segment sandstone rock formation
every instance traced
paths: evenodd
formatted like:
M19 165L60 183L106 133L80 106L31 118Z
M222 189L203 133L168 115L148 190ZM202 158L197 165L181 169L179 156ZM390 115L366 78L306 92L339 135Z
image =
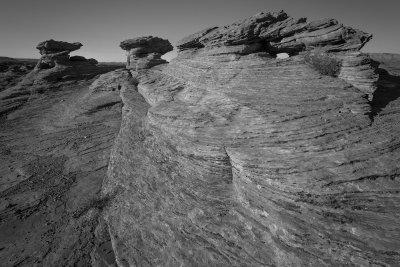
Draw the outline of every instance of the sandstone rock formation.
M0 92L0 259L4 266L311 266L396 266L400 260L400 136L400 78L390 71L381 70L378 82L374 62L359 51L372 35L342 25L331 19L314 22L292 19L283 12L261 13L243 21L222 27L210 28L179 41L179 56L167 64L159 57L172 49L168 41L155 37L141 37L122 42L121 47L128 52L127 69L114 70L90 80L94 66L81 57L64 57L74 46L49 42L40 47L45 53L58 55L47 61L51 68L34 70L18 85ZM340 77L324 76L305 62L304 55L317 48L342 61ZM276 59L276 53L289 52L290 58Z
M83 45L79 42L71 43L60 41L48 40L38 44L37 48L42 56L37 64L35 69L30 76L26 77L29 83L32 79L34 84L46 82L53 82L59 80L82 78L91 78L100 73L104 73L104 70L95 66L98 62L94 59L87 59L81 56L74 56L70 57L70 52L77 50Z
M93 91L88 88L92 81L81 80L77 82L60 84L50 90L33 94L19 107L0 117L0 266L92 266L92 262L99 262L99 266L116 266L112 250L109 236L102 234L105 227L100 216L102 207L107 204L109 197L100 197L102 183L107 171L110 151L120 127L121 115L121 101L118 91ZM0 99L0 106L7 100Z
M121 42L120 46L122 49L127 51L127 68L134 70L146 69L161 64L168 62L161 58L162 55L173 50L173 48L169 41L158 37L148 36L130 39Z
M121 84L120 94L123 104L121 128L111 155L107 179L103 185L103 195L116 194L104 213L119 266L341 266L345 265L368 266L395 266L400 260L399 194L400 190L400 144L399 131L400 99L393 99L371 117L372 108L365 92L353 86L364 83L355 79L357 70L364 71L360 64L358 51L371 38L369 34L344 26L333 20L308 22L304 19L294 20L282 12L261 14L228 26L207 29L184 39L178 44L179 54L171 63L147 69L128 66L132 77ZM305 63L303 52L320 46L344 61L343 79L321 75ZM288 52L292 57L282 60L273 58L279 52ZM374 99L378 97L378 90L373 93Z
M70 43L61 41L56 41L52 40L45 41L38 44L36 48L39 50L42 56L37 65L37 69L45 69L52 68L56 66L56 64L68 64L69 58L69 53L76 50L80 49L82 46L82 44L78 42L74 43Z
M377 88L377 84L379 76L377 70L379 63L370 59L369 55L358 52L353 52L349 53L342 54L341 70L338 77L346 81L356 87L362 91L367 93L370 101L372 100L373 94Z
M272 13L260 13L250 18L222 27L213 27L187 37L178 42L177 46L180 51L191 50L205 47L205 54L247 54L259 52L266 52L273 55L280 53L287 53L292 56L305 51L321 48L328 52L334 52L343 62L343 70L340 77L366 93L372 98L372 94L376 89L377 78L376 67L367 56L358 52L372 37L372 35L343 25L334 19L325 19L317 21L308 22L306 18L294 19L281 11Z
M34 69L26 75L13 86L8 88L0 93L0 115L7 113L17 108L23 104L33 95L65 85L67 83L74 83L83 80L88 80L100 74L119 68L121 66L115 65L97 65L98 62L94 59L89 59L79 56L74 56L70 57L69 53L78 49L83 45L80 43L71 43L59 41L50 40L39 43L37 48L42 56L39 60Z
M250 53L257 51L267 51L271 53L288 53L293 55L297 53L313 47L321 46L332 52L345 51L357 51L365 45L372 37L370 34L344 26L334 19L325 19L317 21L307 22L306 18L295 19L287 15L283 10L279 12L263 12L244 20L222 27L213 27L187 37L178 42L177 46L180 51L189 49L205 47L236 46L241 45L252 46Z

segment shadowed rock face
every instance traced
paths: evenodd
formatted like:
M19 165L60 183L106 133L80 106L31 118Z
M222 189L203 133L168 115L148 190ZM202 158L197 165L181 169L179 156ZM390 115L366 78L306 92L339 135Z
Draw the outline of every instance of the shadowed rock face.
M123 104L121 128L110 157L108 175L103 185L103 194L118 193L104 213L119 266L312 266L371 265L394 266L400 261L399 195L400 183L399 99L392 98L390 104L380 105L380 112L371 120L372 107L365 92L353 86L363 82L357 78L357 68L364 64L366 57L358 52L371 35L340 25L335 19L308 23L305 19L295 20L281 13L262 13L238 23L223 27L207 29L178 43L180 54L170 63L146 69L131 68L132 77L121 84L120 94ZM305 63L302 51L323 45L332 56L343 59L342 79L322 75ZM289 52L292 56L281 61L273 57L276 52Z
M173 50L173 48L169 41L158 37L148 36L125 40L119 45L122 49L127 51L127 68L134 70L146 69L161 64L168 62L161 58L162 55Z

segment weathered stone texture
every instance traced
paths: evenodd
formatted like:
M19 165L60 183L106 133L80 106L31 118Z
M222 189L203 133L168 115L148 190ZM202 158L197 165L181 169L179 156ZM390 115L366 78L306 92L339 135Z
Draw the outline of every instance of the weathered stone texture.
M303 19L294 21L281 12L257 15L240 23L209 29L186 39L177 46L182 51L171 63L147 70L131 70L132 78L122 85L121 96L124 105L121 129L111 156L108 176L103 186L103 194L118 193L105 214L117 260L121 266L308 266L374 265L395 266L400 259L399 197L400 155L399 121L400 101L396 99L372 118L372 109L366 93L342 79L321 75L305 63L303 55L292 53L309 46L322 44L338 57L345 51L358 51L371 35L342 26L332 19L308 23ZM351 72L363 71L364 55L348 53L344 61L344 67L354 67ZM273 58L270 53L288 51L294 56L283 60Z
M368 94L371 101L373 94L377 88L377 84L379 76L377 69L379 63L370 59L369 55L358 52L353 52L351 53L345 53L342 57L341 70L338 77L346 81L362 91Z
M372 37L370 34L344 26L334 19L325 19L317 21L307 22L306 18L295 19L287 15L283 10L279 12L263 12L244 20L222 27L215 27L207 29L185 38L178 42L177 46L179 50L226 45L227 46L239 45L244 44L261 43L263 47L262 50L274 53L297 53L308 49L314 47L320 46L329 51L335 52L342 51L357 51L365 45Z
M126 40L121 42L120 46L122 49L127 51L127 63L126 67L129 69L136 70L147 69L160 64L166 63L167 61L161 58L162 55L174 49L168 40L157 37L149 36L145 36Z

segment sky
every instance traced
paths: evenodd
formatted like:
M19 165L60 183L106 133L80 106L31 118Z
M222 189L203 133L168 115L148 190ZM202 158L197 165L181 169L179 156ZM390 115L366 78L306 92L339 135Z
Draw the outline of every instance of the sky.
M240 0L96 0L0 0L0 56L5 56L19 58L40 58L39 54L35 47L39 42L50 39L72 42L81 42L84 46L70 55L80 55L90 58L95 58L99 61L113 61L124 62L126 58L125 53L119 46L120 41L135 37L150 35L166 38L174 45L177 41L186 36L208 27L226 25L264 11L276 11L283 10L294 18L307 17L309 21L324 18L334 18L345 25L373 34L373 39L363 48L363 52L377 52L400 53L400 0ZM176 51L172 51L163 57L170 59L176 55Z

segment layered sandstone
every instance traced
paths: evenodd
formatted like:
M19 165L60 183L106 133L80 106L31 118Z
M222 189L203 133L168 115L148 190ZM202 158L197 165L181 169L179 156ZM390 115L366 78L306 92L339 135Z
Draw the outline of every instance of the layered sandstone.
M378 76L376 72L377 65L365 54L360 53L359 50L372 38L371 34L345 26L334 19L324 19L317 21L308 22L306 18L294 19L281 10L280 12L268 13L263 12L244 20L222 27L214 27L198 32L179 41L177 47L182 52L195 49L203 48L204 53L211 54L247 54L259 52L265 52L274 56L280 53L287 53L293 56L305 51L311 51L317 48L333 54L342 61L342 70L339 77L368 94L371 100L376 87Z
M126 67L129 69L136 70L147 69L160 64L166 63L167 61L161 58L162 55L173 50L173 48L169 41L158 37L148 36L130 39L121 42L120 46L122 49L127 51L127 63Z
M96 65L99 63L94 59L87 59L81 56L75 56L69 57L71 52L79 49L83 45L80 43L71 43L60 41L48 40L38 44L37 48L41 55L34 69L24 73L17 83L0 92L0 115L5 114L17 108L23 104L33 95L39 94L49 90L69 84L76 83L83 80L88 80L100 74L119 68L117 65Z
M100 218L101 210L111 196L105 197L99 195L103 180L106 175L111 149L120 127L122 103L118 91L94 91L89 89L90 81L83 80L73 83L64 83L43 92L31 94L24 104L0 116L0 266L95 266L94 262L105 264L97 266L116 266L108 233L103 235L104 224ZM8 100L0 99L0 107Z
M115 198L104 212L118 266L313 266L370 265L395 266L400 260L399 196L400 182L399 99L393 99L374 114L366 93L353 85L365 84L355 78L362 64L351 62L372 35L341 25L335 20L310 21L292 19L283 12L261 13L243 21L222 27L211 28L186 38L178 43L179 55L170 63L147 69L131 68L131 77L121 84L120 93L123 104L121 128L111 154L108 176L103 185L103 195L115 194ZM334 57L343 58L342 79L322 75L305 63L303 52L322 46ZM290 58L281 60L273 57L282 51L291 54ZM376 90L373 98L379 98Z

